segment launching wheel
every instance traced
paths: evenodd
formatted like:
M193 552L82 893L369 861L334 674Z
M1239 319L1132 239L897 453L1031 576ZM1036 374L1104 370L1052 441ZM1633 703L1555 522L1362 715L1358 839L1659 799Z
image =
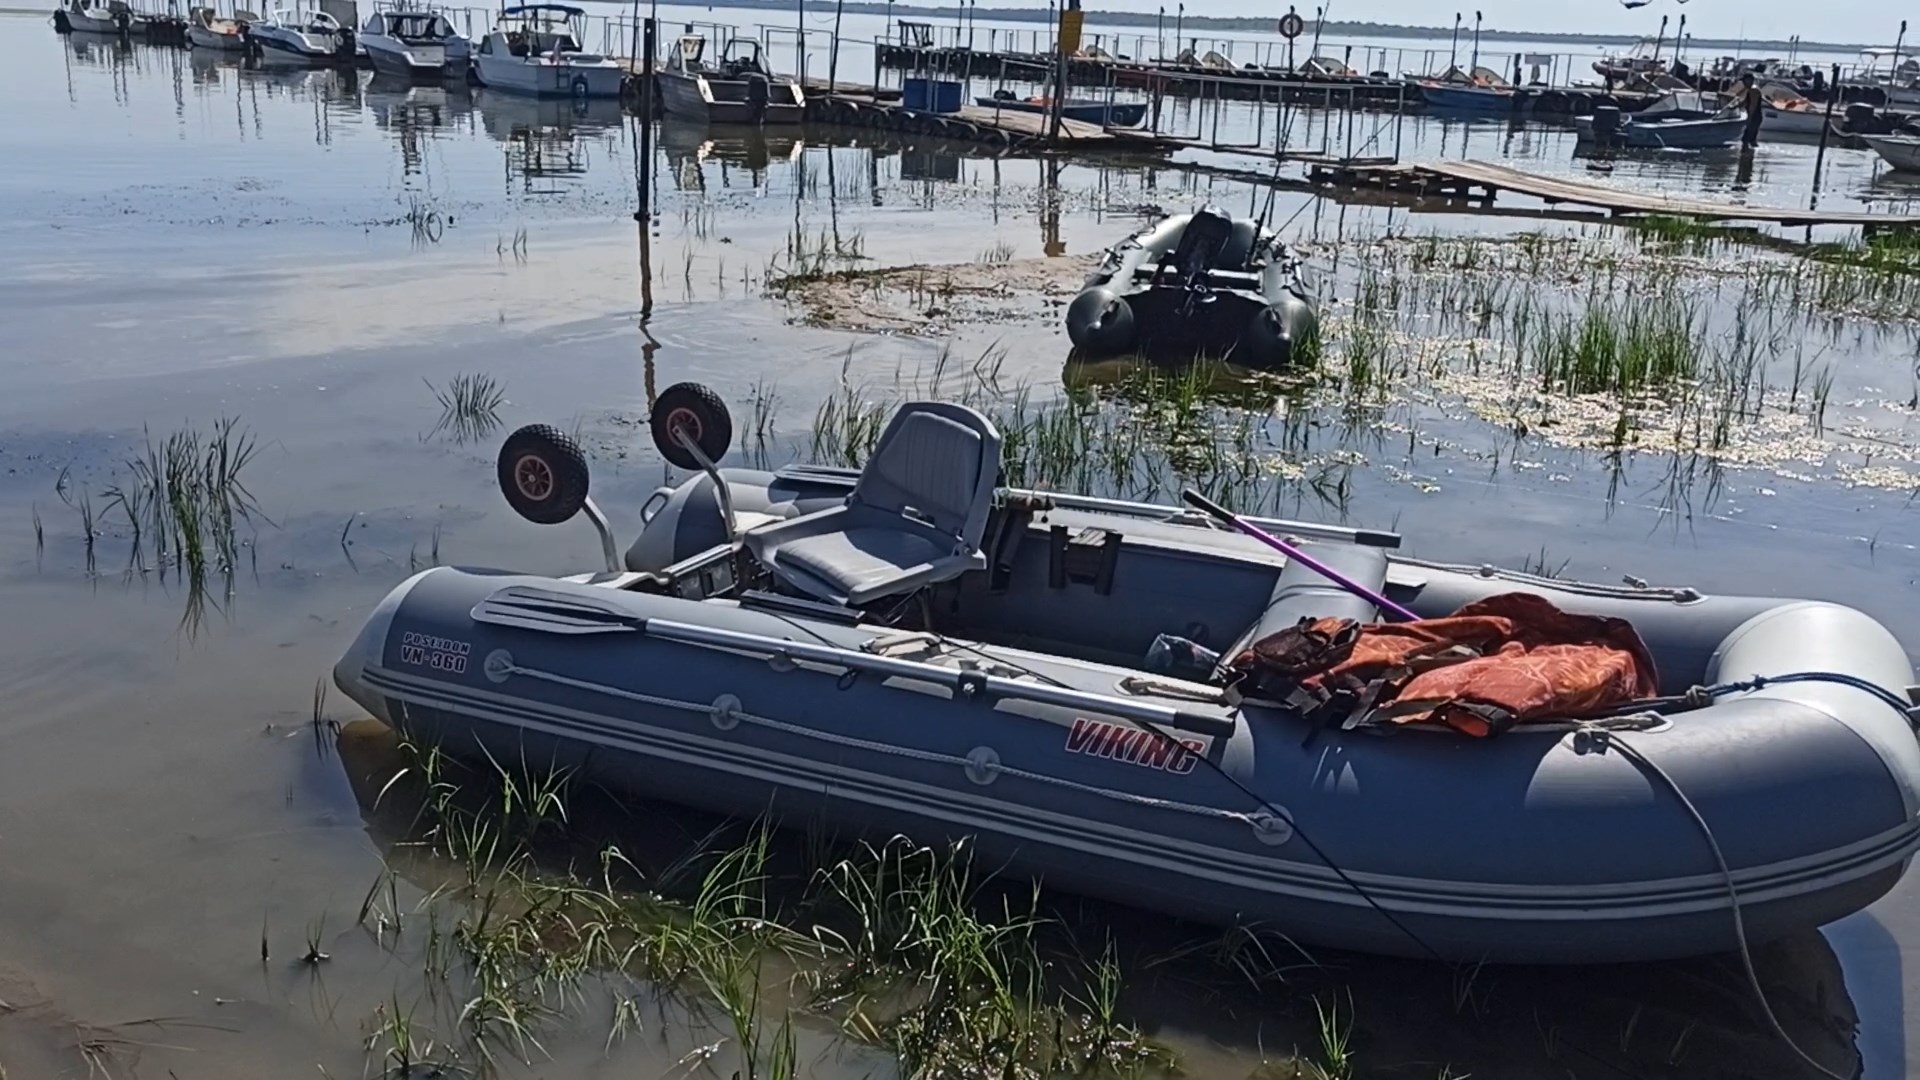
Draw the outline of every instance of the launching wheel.
M684 433L711 462L718 462L729 448L732 435L731 417L719 395L702 384L687 382L672 385L659 393L651 413L651 427L656 448L669 463L684 469L699 469L703 464L675 437L677 433Z
M551 426L536 424L519 428L506 439L499 454L497 467L500 489L511 507L525 519L538 524L557 524L569 520L585 505L589 491L589 471L583 452L573 439Z

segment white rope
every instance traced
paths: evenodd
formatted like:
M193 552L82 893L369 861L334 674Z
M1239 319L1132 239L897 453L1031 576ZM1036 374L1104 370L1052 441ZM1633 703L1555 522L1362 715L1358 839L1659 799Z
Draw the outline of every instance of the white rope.
M997 763L984 766L996 774L1042 783L1135 805L1221 819L1257 827L1261 824L1249 814L1107 788ZM735 709L727 715L762 727L838 745L925 762L969 768L982 766L967 757L911 748L821 730ZM641 693L508 663L498 669L508 674L524 676L639 703L711 715L717 710L710 704ZM1166 737L1149 733L1154 738Z

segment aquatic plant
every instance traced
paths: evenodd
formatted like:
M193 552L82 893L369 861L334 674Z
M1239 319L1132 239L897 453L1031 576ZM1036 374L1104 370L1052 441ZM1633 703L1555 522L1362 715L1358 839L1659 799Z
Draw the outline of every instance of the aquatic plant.
M423 377L423 381L443 411L434 427L423 437L423 441L445 434L450 435L455 443L461 445L485 439L499 427L499 409L505 401L503 386L490 375L483 373L459 373L451 377L444 392Z
M830 1019L847 1034L899 1054L904 1074L1035 1077L1167 1060L1118 1015L1118 965L1111 951L1084 966L1041 956L1035 931L1046 925L1032 903L993 905L984 899L965 848L929 849L899 838L820 861L824 869L783 876L772 870L772 831L764 821L749 828L741 842L712 848L717 833L648 879L614 845L599 845L591 874L543 856L572 846L567 772L488 759L479 768L410 742L401 746L406 762L374 801L415 801L413 836L461 866L464 885L437 890L403 912L392 871L383 869L361 903L357 920L391 951L413 943L430 995L444 994L460 1035L458 1056L482 1062L541 1053L542 1030L584 1001L583 980L624 975L647 979L666 992L716 1004L745 1076L797 1076L794 1008ZM367 1051L422 1059L432 1054L397 1004L381 1013ZM632 1001L619 998L610 1039L637 1022ZM800 1003L769 1013L765 1001L772 971L786 988L776 997ZM426 921L426 939L399 932L403 923Z

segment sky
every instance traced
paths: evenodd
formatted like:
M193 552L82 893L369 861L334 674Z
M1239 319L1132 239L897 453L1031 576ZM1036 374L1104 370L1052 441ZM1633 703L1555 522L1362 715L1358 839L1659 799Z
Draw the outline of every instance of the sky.
M1695 0L1683 5L1671 0L1660 0L1631 11L1621 8L1617 0L1589 0L1568 4L1544 4L1532 0L1331 0L1328 19L1421 25L1451 26L1454 11L1462 11L1470 25L1476 4L1485 17L1484 26L1506 30L1606 33L1651 36L1658 30L1662 15L1669 16L1669 33L1683 13L1688 17L1688 32L1704 38L1766 38L1783 40L1797 33L1808 40L1892 45L1903 15L1915 18L1914 36L1920 34L1920 4L1911 9L1881 0L1824 0L1810 5L1803 0ZM1285 12L1286 3L1237 3L1230 0L1187 0L1188 13L1227 16ZM1088 9L1155 11L1162 0L1085 0ZM1306 14L1324 0L1291 0ZM1019 0L991 0L995 4L1013 5Z

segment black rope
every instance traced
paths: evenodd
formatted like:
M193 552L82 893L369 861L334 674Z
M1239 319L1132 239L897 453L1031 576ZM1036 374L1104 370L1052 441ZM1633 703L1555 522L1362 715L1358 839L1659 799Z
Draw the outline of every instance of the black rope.
M1650 711L1657 712L1693 710L1711 705L1716 698L1759 690L1771 685L1805 682L1827 682L1866 692L1899 713L1909 726L1920 733L1920 708L1884 687L1858 676L1836 672L1811 671L1771 675L1756 675L1747 679L1691 688L1683 694L1641 699L1624 703L1605 715L1617 716Z

